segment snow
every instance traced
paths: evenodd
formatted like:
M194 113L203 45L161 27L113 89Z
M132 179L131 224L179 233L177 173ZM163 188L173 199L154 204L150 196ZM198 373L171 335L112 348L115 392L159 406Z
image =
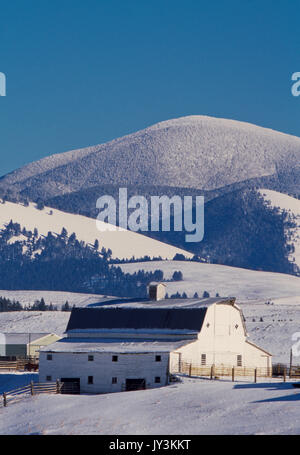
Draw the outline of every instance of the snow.
M287 229L286 234L289 239L288 244L294 245L295 251L289 254L289 260L294 263L300 268L300 200L279 192L274 191L265 189L260 189L259 192L264 197L265 201L269 203L272 208L276 207L280 209L280 211L287 211L291 215L292 219L296 225L296 227Z
M170 279L175 271L182 271L183 275L183 281L173 282L163 282L166 286L166 291L169 296L178 292L182 293L185 292L191 298L196 291L201 298L204 291L209 292L212 298L217 292L221 296L234 296L239 300L247 300L285 298L288 300L291 296L300 300L300 278L292 275L269 272L256 271L215 264L200 263L191 261L153 261L148 262L121 264L120 266L125 273L133 273L139 270L152 271L159 269L163 271L165 279Z
M27 165L5 176L1 183L14 185L19 189L30 189L48 197L86 189L100 184L147 185L175 186L208 189L212 189L252 178L275 174L286 166L292 168L297 166L300 160L300 139L296 137L247 123L226 119L195 115L164 121L142 130L103 144L53 155Z
M232 383L229 378L214 381L198 378L183 378L183 383L175 383L167 387L142 391L97 395L44 395L29 397L17 403L12 403L5 409L0 407L0 434L39 434L43 435L60 434L78 434L137 435L160 434L300 434L299 391L291 386L290 382L284 383L280 380L259 378L257 384L253 384L253 378L242 378L237 382ZM299 297L288 299L279 297L270 304L265 304L265 299L239 301L238 303L246 319L246 326L250 339L273 354L273 363L282 362L288 365L293 333L299 332L300 322ZM65 330L70 313L59 312L30 312L0 313L0 331L27 332L48 331L60 334ZM38 379L38 375L30 373L0 373L0 393L20 387ZM294 364L300 364L300 358L294 357Z
M190 343L196 339L196 334L193 339L187 339L172 341L149 339L134 339L134 333L133 338L124 340L124 338L110 338L106 339L92 338L64 338L41 349L41 351L52 352L61 352L92 353L90 352L101 353L105 352L114 353L141 353L164 352L170 352ZM111 336L116 335L116 332Z
M54 311L39 312L39 311L20 311L16 312L0 312L0 333L41 333L39 332L47 333L56 333L57 335L61 335L65 332L70 315L70 312Z
M111 230L115 227L97 220L97 223L105 229L111 229L104 231L98 231L96 224L96 220L80 215L76 215L47 207L42 210L38 210L33 202L27 207L20 204L5 202L5 204L0 204L0 228L2 228L12 220L28 230L33 231L36 227L40 235L46 236L49 231L59 234L64 226L67 230L69 235L75 231L77 239L86 243L94 244L96 238L99 242L100 248L112 249L112 257L117 258L130 258L134 256L137 258L147 255L151 257L160 256L167 259L173 258L178 253L190 258L192 254L180 249L135 232L124 230ZM52 215L49 214L51 209Z
M58 435L91 435L95 434L116 435L155 435L166 434L170 435L215 434L300 434L299 411L300 393L288 382L271 381L259 378L255 385L253 381L232 383L228 380L213 381L197 378L184 378L183 382L160 388L141 391L96 395L41 395L32 397L0 409L0 434L18 435L23 434Z
M47 305L52 304L60 309L67 301L72 308L74 304L77 307L81 307L86 306L90 304L94 304L109 296L105 296L98 294L77 293L73 292L52 291L40 290L37 291L33 290L0 290L0 297L4 297L12 300L16 300L20 302L24 306L33 305L36 300L41 300L43 297Z
M246 327L250 340L273 354L272 363L280 362L288 365L290 361L290 350L295 343L292 339L293 334L300 332L300 315L299 306L289 305L279 305L275 300L273 305L267 305L261 302L243 303L239 302L239 305L246 319ZM300 357L294 355L293 363L300 366Z

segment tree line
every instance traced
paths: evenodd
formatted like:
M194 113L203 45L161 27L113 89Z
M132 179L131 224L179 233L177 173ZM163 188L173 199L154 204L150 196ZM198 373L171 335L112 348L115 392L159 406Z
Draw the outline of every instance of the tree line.
M109 295L137 297L147 297L147 285L152 281L163 281L164 275L160 269L152 272L139 271L132 274L124 273L118 265L111 263L111 249L105 250L96 239L93 245L78 240L75 233L69 234L65 228L58 234L50 232L45 236L39 235L37 228L31 231L21 227L20 224L11 222L0 232L0 288L16 290L53 290L100 294Z

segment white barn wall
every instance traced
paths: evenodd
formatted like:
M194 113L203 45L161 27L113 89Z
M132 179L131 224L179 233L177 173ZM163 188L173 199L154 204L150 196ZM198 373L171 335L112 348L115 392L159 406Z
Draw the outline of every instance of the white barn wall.
M52 360L47 360L47 352L40 352L40 382L45 382L48 375L52 377L52 382L65 377L72 378L80 378L80 383L81 391L85 393L96 393L119 392L124 390L126 379L130 379L145 378L147 388L166 386L169 358L169 353L163 352L131 354L127 353L52 353ZM94 384L88 384L88 376L94 376ZM118 377L118 384L112 384L112 377ZM118 361L113 363L112 359L112 355L118 355ZM161 356L161 362L154 361L156 354ZM155 383L155 376L161 377L161 383ZM88 361L88 355L94 355L94 361Z
M206 353L206 365L220 365L237 366L237 356L242 355L242 366L251 367L271 367L271 356L262 350L246 342L246 335L241 313L237 307L231 305L217 304L208 308L201 331L198 335L198 340L176 350L176 353L171 355L170 366L170 371L176 371L179 358L185 362L201 365L201 355Z

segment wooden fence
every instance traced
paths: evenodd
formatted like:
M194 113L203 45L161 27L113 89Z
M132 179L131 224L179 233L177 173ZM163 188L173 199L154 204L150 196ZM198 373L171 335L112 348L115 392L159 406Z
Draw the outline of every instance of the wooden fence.
M16 389L6 392L2 393L2 399L0 402L0 406L7 407L9 403L13 403L21 400L27 397L33 396L39 394L47 393L48 394L57 394L61 393L61 391L63 384L58 381L54 382L40 383L36 383L31 380L31 383L21 388Z
M290 367L289 376L291 378L299 378L300 376L300 366L292 366Z
M253 368L224 365L201 365L193 363L183 362L178 363L178 370L172 373L178 373L187 374L188 376L207 377L211 379L217 379L221 377L230 377L233 381L239 377L245 377L252 378L256 382L258 377L272 377L272 368L262 367ZM284 370L285 378L286 376L286 370Z
M11 371L37 371L39 366L37 359L33 358L32 359L28 358L29 359L20 359L13 361L0 361L0 371L6 371L4 370Z

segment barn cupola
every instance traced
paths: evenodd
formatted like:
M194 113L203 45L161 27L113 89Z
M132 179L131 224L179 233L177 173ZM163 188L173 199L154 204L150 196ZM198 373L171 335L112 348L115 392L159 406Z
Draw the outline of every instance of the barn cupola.
M153 282L149 284L148 288L149 300L156 301L157 301L161 300L165 298L165 291L166 285L162 283Z

